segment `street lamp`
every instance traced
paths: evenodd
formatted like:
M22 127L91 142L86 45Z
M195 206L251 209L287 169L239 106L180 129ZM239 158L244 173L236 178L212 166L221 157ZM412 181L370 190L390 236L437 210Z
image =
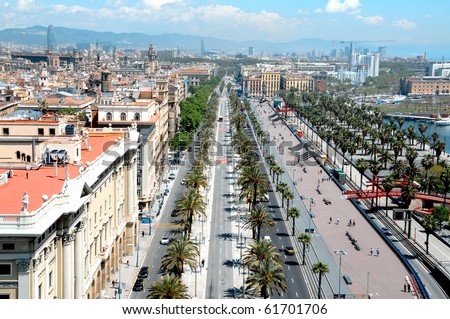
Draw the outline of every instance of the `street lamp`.
M341 260L342 256L347 254L348 253L343 250L336 250L335 253L337 255L339 255L339 270L338 287L338 297L340 300L341 296Z
M311 197L307 199L310 201L309 210L309 220L308 233L311 238L311 220L314 214L312 211L312 206L316 204L315 200L316 199Z

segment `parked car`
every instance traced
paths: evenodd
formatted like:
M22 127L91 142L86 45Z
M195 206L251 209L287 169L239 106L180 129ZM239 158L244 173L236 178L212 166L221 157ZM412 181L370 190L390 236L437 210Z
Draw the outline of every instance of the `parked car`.
M290 246L285 247L285 251L284 249L286 255L294 255L295 251L294 253L294 248Z
M170 240L168 236L167 235L163 235L163 236L160 241L160 244L163 245L168 245L170 242Z
M178 216L178 212L175 210L173 210L170 215L172 217L177 217Z
M184 177L181 182L181 185L185 185L186 181Z
M134 291L142 291L144 288L144 280L141 278L137 278L135 282L132 289Z
M169 175L169 179L171 180L175 179L176 175L174 173L170 173Z
M141 268L138 274L138 278L147 278L148 276L149 267L141 267Z
M388 228L386 227L382 227L381 229L384 234L387 235L392 235L392 234Z

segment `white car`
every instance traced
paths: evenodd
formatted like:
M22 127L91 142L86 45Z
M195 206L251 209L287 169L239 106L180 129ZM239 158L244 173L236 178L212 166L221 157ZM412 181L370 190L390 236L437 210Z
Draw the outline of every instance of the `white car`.
M170 240L168 236L167 235L163 235L163 236L160 241L160 244L163 245L168 245L170 242Z
M388 228L386 227L382 227L381 229L384 234L387 235L392 235L392 234Z

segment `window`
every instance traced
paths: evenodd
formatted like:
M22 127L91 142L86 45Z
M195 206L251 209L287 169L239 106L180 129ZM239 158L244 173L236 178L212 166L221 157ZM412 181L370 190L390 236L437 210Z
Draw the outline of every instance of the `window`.
M112 119L112 114L113 113L109 112L106 114L106 120L111 121Z
M139 121L140 119L140 114L139 113L135 113L134 116L134 120Z
M38 128L38 135L43 136L44 134L44 129L42 128Z
M11 265L9 262L8 264L4 263L5 264L0 264L0 276L9 276L12 274L12 270Z
M2 245L2 249L5 250L14 250L15 248L15 244L13 243L3 243Z
M50 128L49 131L49 135L55 135L55 129L54 128Z
M9 128L3 128L3 135L9 135Z
M38 299L42 299L42 285L41 283L38 287Z
M120 118L121 121L126 121L127 120L127 116L126 113L121 113Z
M48 277L48 285L49 287L53 287L53 271L50 271Z

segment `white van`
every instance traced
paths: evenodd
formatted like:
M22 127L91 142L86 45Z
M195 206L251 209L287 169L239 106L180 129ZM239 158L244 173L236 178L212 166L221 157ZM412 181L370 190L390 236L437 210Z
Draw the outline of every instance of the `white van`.
M270 243L271 241L271 240L270 236L264 236L263 240L264 240Z

